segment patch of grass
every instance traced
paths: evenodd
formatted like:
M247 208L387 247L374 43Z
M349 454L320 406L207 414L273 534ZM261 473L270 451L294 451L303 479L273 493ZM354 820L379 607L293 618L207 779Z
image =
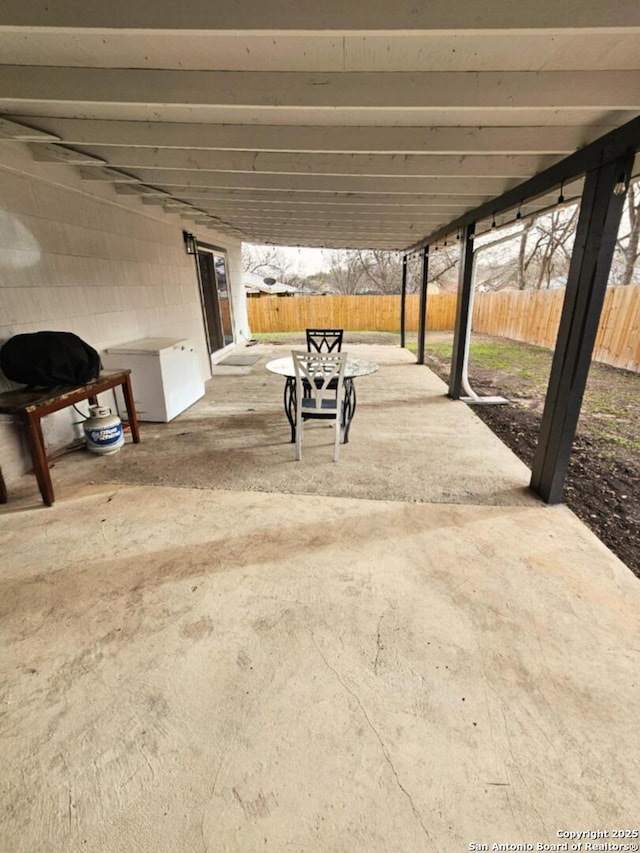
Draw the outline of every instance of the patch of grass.
M548 381L552 353L547 349L517 342L501 340L481 339L470 342L469 363L470 375L475 371L499 372L517 382L524 381L527 386L519 390L530 397L545 391ZM432 342L425 346L426 356L441 361L451 360L452 342ZM415 346L407 346L413 352L417 352Z
M304 337L305 333L303 332L281 332L261 333L252 333L252 338L259 341L265 341L265 342L281 340L296 339Z
M425 344L425 354L443 360L451 358L452 350L452 342L448 341L443 342L433 342ZM408 340L406 343L405 348L417 356L417 342L414 340Z
M425 352L439 358L445 359L451 357L453 346L452 342L433 342L425 345ZM417 345L415 350L417 353Z
M619 433L613 433L605 429L599 429L592 424L590 428L593 435L612 446L629 450L640 450L640 441L632 439Z
M544 374L547 378L550 368L552 353L547 349L517 342L507 342L484 341L476 343L472 342L470 348L470 356L486 369L500 369L508 372L519 373L526 370L532 376L536 377Z

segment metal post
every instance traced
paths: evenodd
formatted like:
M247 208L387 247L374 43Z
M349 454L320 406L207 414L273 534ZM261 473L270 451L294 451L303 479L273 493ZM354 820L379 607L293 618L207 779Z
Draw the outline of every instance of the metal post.
M405 346L405 336L406 314L406 298L407 276L407 255L404 253L402 264L402 276L401 299L400 331L400 345L403 349Z
M471 320L471 295L473 280L473 238L475 231L475 223L470 223L462 229L460 244L460 263L458 283L458 295L449 387L449 396L454 399L460 399L462 392L462 381L468 343Z
M625 197L635 153L630 151L617 159L587 173L586 177L557 340L553 359L538 443L532 466L531 488L548 503L562 502L563 489L602 308Z
M425 364L425 346L427 319L427 290L429 257L429 247L425 246L422 252L422 274L419 309L419 322L417 352L417 364Z

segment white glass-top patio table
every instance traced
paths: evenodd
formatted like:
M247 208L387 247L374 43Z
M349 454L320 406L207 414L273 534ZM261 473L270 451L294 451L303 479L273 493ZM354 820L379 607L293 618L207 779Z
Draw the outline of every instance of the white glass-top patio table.
M375 373L380 368L376 362L367 359L347 356L344 377L344 387L345 391L343 423L344 433L344 443L348 443L348 436L350 425L356 409L356 394L354 381L356 377L369 375ZM291 428L291 442L295 442L296 432L296 388L295 371L292 356L272 360L265 365L266 369L275 374L285 376L284 399L284 409ZM314 353L309 353L309 361L314 361Z

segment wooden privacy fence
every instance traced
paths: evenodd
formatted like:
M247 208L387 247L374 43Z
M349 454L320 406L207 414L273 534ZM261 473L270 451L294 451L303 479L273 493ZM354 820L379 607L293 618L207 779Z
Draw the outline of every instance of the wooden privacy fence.
M341 328L353 331L400 331L401 296L397 295L368 295L358 296L261 297L247 299L251 332L293 332L312 327L327 328ZM434 330L448 330L454 327L457 298L455 294L434 294L428 296L428 328ZM408 295L406 301L406 331L418 331L419 295Z
M506 291L495 293L479 293L474 296L473 315L473 330L480 333L508 338L551 348L555 346L561 312L565 291L562 289L550 291Z
M596 341L596 360L640 373L640 286L610 287L607 292Z
M340 328L353 331L399 331L401 299L399 295L377 296L357 296L264 297L248 300L249 321L252 332L299 332L308 327ZM551 348L555 345L565 290L541 291L526 290L476 294L474 299L473 330L487 335L506 338ZM607 288L594 354L594 360L640 373L640 286ZM427 306L427 330L450 330L454 329L457 298L456 294L429 294ZM418 332L419 295L408 295L406 302L406 332Z
M497 293L481 293L474 295L473 330L488 335L507 338L554 349L556 340L565 290L548 291L508 291ZM594 360L636 372L640 372L640 286L626 286L607 288L593 355Z

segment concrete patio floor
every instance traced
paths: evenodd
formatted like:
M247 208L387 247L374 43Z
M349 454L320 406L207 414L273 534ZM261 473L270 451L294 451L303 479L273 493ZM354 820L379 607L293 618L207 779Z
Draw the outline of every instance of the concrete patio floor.
M178 853L283 853L407 853L469 851L471 844L561 844L560 832L637 829L640 794L640 584L565 506L546 507L527 491L529 472L465 405L447 400L443 384L407 352L391 347L349 347L380 362L378 374L358 380L358 412L338 465L331 462L331 430L316 424L306 431L302 462L295 463L282 407L282 379L264 371L264 362L287 351L260 344L261 361L249 370L218 369L202 401L168 425L142 424L142 443L105 458L78 451L59 460L52 471L57 503L43 508L32 476L9 484L10 502L0 510L2 663L0 841L2 853Z

